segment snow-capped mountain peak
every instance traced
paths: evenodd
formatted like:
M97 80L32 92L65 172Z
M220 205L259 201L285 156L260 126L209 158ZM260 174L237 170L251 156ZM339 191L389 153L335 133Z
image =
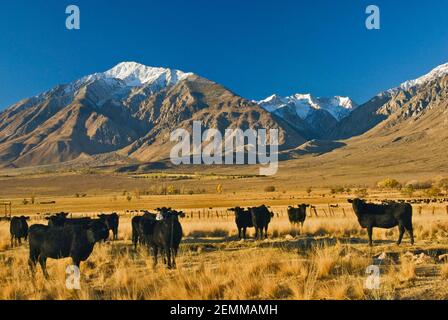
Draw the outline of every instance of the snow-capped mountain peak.
M130 87L137 87L145 85L154 85L155 87L162 88L172 85L174 85L193 74L194 73L188 73L178 70L166 68L152 67L134 62L123 62L104 72L92 74L84 77L72 84L75 90L81 86L93 81L102 80L114 85L115 85L118 80L122 85Z
M140 86L145 84L152 83L162 80L168 85L173 85L193 74L191 73L185 73L181 71L172 69L152 67L147 66L134 62L122 62L111 69L101 74L106 78L112 78L121 80L129 86Z
M259 105L269 112L281 113L286 107L301 118L306 119L311 114L313 110L324 110L328 112L338 121L339 121L349 115L358 105L348 97L337 96L329 98L316 98L309 94L295 94L288 97L281 97L277 95L273 95L265 99L257 102Z
M414 80L410 80L405 82L400 85L400 89L407 90L413 87L422 85L427 83L444 76L448 74L448 63L439 66L434 69L427 74L421 77Z

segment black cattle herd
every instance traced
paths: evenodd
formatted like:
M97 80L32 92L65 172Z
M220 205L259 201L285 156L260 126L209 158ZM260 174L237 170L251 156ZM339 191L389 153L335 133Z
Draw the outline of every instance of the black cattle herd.
M86 261L91 254L96 243L108 240L112 231L114 241L118 239L119 217L118 213L106 214L101 214L96 218L69 218L69 213L62 212L46 218L48 225L38 224L28 226L29 217L22 216L10 218L11 246L20 245L23 239L29 241L29 265L33 272L38 262L47 278L46 263L48 258L54 259L71 258L74 265L79 267L81 262ZM183 212L164 207L156 209L157 214L146 211L141 215L132 217L132 242L136 251L139 244L152 250L155 267L160 252L166 267L171 268L176 267L176 259L183 234L182 227L179 218L186 217ZM413 209L410 203L403 201L384 201L380 204L368 203L360 199L348 200L352 205L361 227L367 229L370 245L374 244L372 238L373 228L380 228L389 229L399 227L399 238L397 244L400 245L405 233L409 234L412 245L414 241L412 219ZM255 228L255 239L260 240L268 237L268 229L270 222L274 215L266 205L246 209L238 207L229 209L234 212L239 239L246 239L248 228ZM297 207L288 207L287 211L290 224L304 226L307 215L308 204L302 204Z

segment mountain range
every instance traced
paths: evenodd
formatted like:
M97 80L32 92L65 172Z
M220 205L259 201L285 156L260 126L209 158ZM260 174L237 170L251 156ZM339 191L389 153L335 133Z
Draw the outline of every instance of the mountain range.
M0 166L12 168L64 163L68 161L88 160L100 156L106 162L118 159L145 163L166 160L173 145L170 141L170 131L179 128L191 129L193 121L201 121L205 127L216 128L222 131L229 127L245 129L252 128L278 129L280 134L280 151L289 159L306 154L329 154L336 150L350 150L351 145L371 147L373 141L381 141L378 155L387 148L404 147L410 153L417 148L443 158L448 142L446 127L448 120L448 64L442 65L419 79L408 81L397 87L380 93L360 106L347 97L318 98L308 94L295 94L288 97L273 95L261 101L254 101L241 97L221 85L192 73L169 69L148 67L134 62L124 62L105 72L89 75L66 85L60 85L35 97L20 101L0 113Z

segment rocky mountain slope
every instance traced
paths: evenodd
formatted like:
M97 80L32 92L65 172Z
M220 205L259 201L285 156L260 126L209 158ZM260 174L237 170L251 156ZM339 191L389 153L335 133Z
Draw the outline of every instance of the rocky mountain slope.
M440 66L422 77L381 93L360 107L350 99L341 97L327 98L315 98L310 95L296 95L284 98L275 95L257 103L240 97L218 84L194 74L170 69L154 68L128 62L120 64L108 71L87 76L70 84L58 86L38 96L21 101L0 113L0 167L22 167L63 163L69 161L73 165L78 159L84 165L92 159L103 159L100 161L147 162L166 160L173 145L170 141L170 132L180 128L191 130L193 121L201 121L206 128L217 128L222 131L228 128L278 129L280 134L281 160L294 159L299 164L302 158L312 154L320 169L342 167L347 165L373 168L397 166L407 163L415 170L427 164L442 171L448 142L448 64Z
M193 120L202 121L205 126L222 129L229 127L279 129L281 148L294 147L306 141L298 131L283 120L272 115L261 108L256 104L240 97L219 85L196 75L175 70L148 67L134 63L121 63L109 71L88 76L67 85L59 86L36 97L24 100L12 106L0 114L0 165L14 167L32 166L70 161L82 157L114 152L142 161L158 160L167 158L172 145L170 141L170 132L178 128L191 128Z

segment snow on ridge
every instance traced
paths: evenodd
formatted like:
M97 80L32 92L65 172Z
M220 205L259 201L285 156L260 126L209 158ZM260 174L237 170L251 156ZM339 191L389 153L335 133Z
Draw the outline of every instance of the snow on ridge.
M446 75L448 75L448 63L439 66L430 71L429 73L423 76L416 79L407 81L401 84L400 88L404 90L407 90L413 87L422 85L442 77Z
M174 85L193 74L191 73L186 73L182 71L165 68L153 67L146 66L135 62L122 62L111 69L103 73L102 75L107 78L113 78L121 80L129 86L138 86L159 81L165 82L166 85Z
M349 115L349 113L359 106L348 97L337 96L329 98L316 98L309 94L295 94L288 97L281 97L277 95L273 95L265 99L257 102L259 105L269 112L281 113L284 108L289 108L295 112L300 118L304 119L314 110L325 110L331 114L335 119L339 121Z
M399 92L403 90L407 90L424 85L432 81L440 78L444 76L448 75L448 62L433 69L428 73L416 79L406 81L397 87L395 87L379 93L377 96L381 97L384 96L390 96Z

